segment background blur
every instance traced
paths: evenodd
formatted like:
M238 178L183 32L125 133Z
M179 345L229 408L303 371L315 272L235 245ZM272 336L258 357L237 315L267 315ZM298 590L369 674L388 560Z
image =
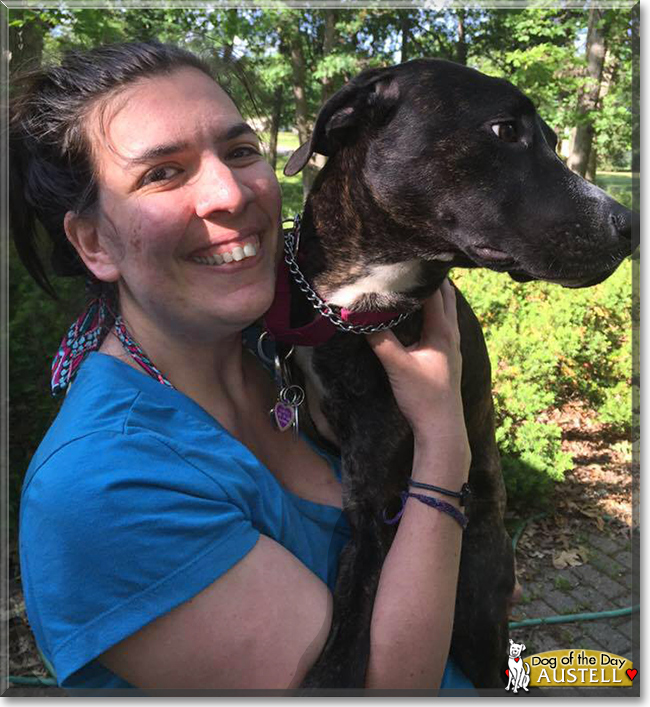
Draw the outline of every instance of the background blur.
M187 46L212 62L244 112L260 132L283 187L285 216L301 211L303 196L319 166L316 162L296 178L284 178L281 171L291 151L306 140L320 105L346 81L363 69L427 56L449 59L510 80L532 99L544 119L559 134L558 152L571 168L598 184L627 206L633 206L633 166L639 162L632 145L639 118L633 110L633 64L638 58L639 12L635 10L512 9L384 10L295 10L67 9L63 2L57 10L9 10L11 72L59 57L66 49L119 41L157 39ZM544 283L517 284L504 275L483 271L455 271L452 275L482 321L492 361L498 435L512 510L547 505L561 496L565 475L584 469L584 445L612 450L604 469L615 477L589 508L594 516L614 513L612 502L629 506L632 438L636 436L632 407L632 354L633 306L638 307L632 284L633 261L628 260L606 282L587 290L567 290ZM83 282L53 279L62 301L54 303L32 283L11 251L10 268L10 522L15 531L20 485L31 457L58 407L49 395L49 366L61 339L83 305ZM628 506L622 516L631 522Z

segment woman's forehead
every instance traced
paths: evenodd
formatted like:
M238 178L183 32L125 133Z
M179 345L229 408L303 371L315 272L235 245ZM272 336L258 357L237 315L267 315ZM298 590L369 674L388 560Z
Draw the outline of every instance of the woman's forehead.
M158 144L169 141L186 142L192 137L225 134L235 125L243 123L241 115L229 96L216 82L199 70L191 68L183 68L171 74L142 79L122 91L107 102L90 119L90 132L96 158L106 149L111 153L127 158L132 158Z

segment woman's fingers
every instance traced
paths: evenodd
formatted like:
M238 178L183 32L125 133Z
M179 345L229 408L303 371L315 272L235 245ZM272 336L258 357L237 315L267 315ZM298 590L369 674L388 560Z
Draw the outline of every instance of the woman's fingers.
M366 338L375 354L380 360L386 369L389 370L399 365L401 359L405 353L405 349L391 330L385 330L368 334Z
M373 350L383 363L391 362L395 365L404 360L404 354L419 347L435 345L440 336L458 337L456 292L449 280L445 279L439 289L423 303L423 325L419 344L404 348L391 329L367 335L367 339Z
M436 293L427 299L423 306L423 326L421 340L422 344L434 345L438 342L440 337L458 338L457 310L456 305L456 292L449 280L445 279Z
M447 277L443 282L440 289L442 295L443 305L445 310L445 314L453 321L456 321L457 315L457 303L456 290Z

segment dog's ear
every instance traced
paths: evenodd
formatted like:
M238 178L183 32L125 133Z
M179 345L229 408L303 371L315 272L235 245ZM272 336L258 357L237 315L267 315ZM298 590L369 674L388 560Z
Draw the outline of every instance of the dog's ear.
M509 640L511 645L512 643L513 645L513 639L510 638Z
M319 112L310 140L302 144L290 157L284 169L285 176L292 176L301 171L315 152L329 157L344 141L346 134L359 125L370 109L385 111L395 104L399 96L398 82L393 78L391 68L367 70L347 84L331 97Z

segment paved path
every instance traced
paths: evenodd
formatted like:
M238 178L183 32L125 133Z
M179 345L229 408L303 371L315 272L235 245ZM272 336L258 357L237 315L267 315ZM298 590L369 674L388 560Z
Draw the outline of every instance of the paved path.
M616 536L586 530L575 538L580 543L588 548L588 561L584 565L559 570L554 568L549 558L523 586L523 601L512 610L512 621L569 614L599 612L639 605L638 565L633 568L633 557L638 558L638 533L633 534L632 541ZM639 625L639 612L630 616L518 628L511 631L512 640L526 644L525 656L551 650L572 648L605 651L630 659L638 665ZM638 675L633 688L545 688L538 690L536 696L597 696L604 695L627 696L620 691L638 690Z

